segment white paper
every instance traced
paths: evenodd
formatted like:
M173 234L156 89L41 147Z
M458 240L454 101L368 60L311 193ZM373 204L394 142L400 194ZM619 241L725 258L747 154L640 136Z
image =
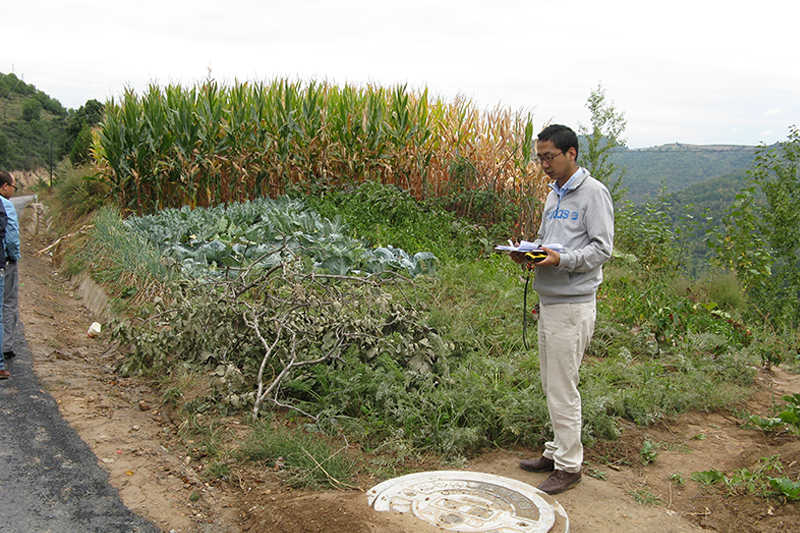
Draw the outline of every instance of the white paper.
M495 250L509 251L514 252L521 252L525 253L540 249L544 247L548 248L560 253L564 251L564 246L558 243L536 245L531 242L522 240L517 246L509 245L499 245L495 247Z

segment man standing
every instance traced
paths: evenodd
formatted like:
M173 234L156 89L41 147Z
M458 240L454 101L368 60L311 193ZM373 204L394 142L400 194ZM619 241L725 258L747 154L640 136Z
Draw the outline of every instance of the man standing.
M18 272L17 263L20 258L20 246L19 223L14 205L10 200L17 188L14 177L6 171L0 171L0 197L7 216L7 223L4 241L5 257L7 263L5 268L2 313L2 317L4 333L2 339L2 349L4 361L15 357L14 346L15 340L15 334L19 320L18 307Z
M5 242L5 238L7 222L7 216L3 202L0 202L0 242ZM4 274L6 263L5 254L0 254L0 292L3 292L4 280ZM0 379L8 379L12 375L5 368L5 359L0 353ZM0 171L0 180L4 179L5 176L11 176L8 172ZM2 346L3 328L0 328L0 344ZM2 306L0 306L0 322L2 322Z
M546 246L541 247L548 255L540 261L528 265L536 270L533 285L539 296L538 342L541 379L554 432L554 439L546 444L541 458L520 460L521 468L534 472L553 472L538 488L549 494L558 494L580 483L583 454L581 439L582 416L580 395L578 391L579 369L584 352L593 334L596 314L596 292L602 280L602 266L612 255L614 228L613 202L607 188L577 164L579 139L573 130L563 125L550 125L538 135L536 145L537 159L551 181L535 245L559 244L564 247L560 253ZM516 251L511 258L519 263L526 263L525 255Z

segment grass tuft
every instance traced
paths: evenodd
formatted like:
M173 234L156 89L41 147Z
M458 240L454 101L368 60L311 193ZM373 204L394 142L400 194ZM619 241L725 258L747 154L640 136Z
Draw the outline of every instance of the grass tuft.
M355 462L347 456L347 445L345 440L337 447L328 439L299 427L293 429L278 425L271 421L261 421L253 426L251 431L239 450L239 456L247 461L258 462L266 468L277 472L288 485L295 487L322 487L347 488L354 472Z

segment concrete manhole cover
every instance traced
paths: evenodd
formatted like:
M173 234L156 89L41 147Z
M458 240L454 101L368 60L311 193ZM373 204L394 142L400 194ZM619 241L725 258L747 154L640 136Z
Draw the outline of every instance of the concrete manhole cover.
M412 474L386 481L367 491L368 503L376 510L403 513L411 513L425 522L448 531L468 533L569 533L569 521L563 507L550 496L527 484L511 479L484 473L456 471L436 471Z

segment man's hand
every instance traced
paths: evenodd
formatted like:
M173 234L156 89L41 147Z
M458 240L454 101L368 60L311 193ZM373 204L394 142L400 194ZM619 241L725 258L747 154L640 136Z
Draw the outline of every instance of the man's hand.
M546 252L547 252L547 257L536 263L535 262L535 266L541 267L548 266L558 266L560 262L560 254L552 249L545 247L540 248Z
M526 257L524 252L510 252L510 258L515 262L519 264L524 264L528 261Z
M510 252L510 256L513 261L517 263L525 266L529 269L533 269L534 266L557 266L560 262L560 254L549 248L544 247L540 248L547 253L547 256L543 259L534 263L535 262L529 260L524 252Z

